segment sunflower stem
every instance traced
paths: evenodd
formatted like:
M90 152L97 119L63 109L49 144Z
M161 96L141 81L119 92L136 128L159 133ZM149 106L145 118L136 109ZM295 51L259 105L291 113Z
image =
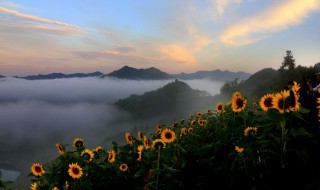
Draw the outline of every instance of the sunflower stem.
M280 155L281 153L280 157L281 155L281 168L285 168L285 164L286 148L286 141L285 137L286 133L286 125L285 120L281 120L280 122L281 132L281 141L280 145L281 143L280 152L281 150Z
M158 185L160 170L160 154L161 148L162 147L158 146L158 153L157 168L158 169L157 176L156 185L156 189L158 189Z

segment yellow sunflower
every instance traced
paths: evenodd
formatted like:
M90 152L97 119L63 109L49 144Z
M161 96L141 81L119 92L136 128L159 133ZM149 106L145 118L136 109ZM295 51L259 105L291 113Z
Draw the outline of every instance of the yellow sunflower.
M274 94L273 93L269 93L265 95L261 98L259 103L262 110L266 112L267 111L269 110L267 109L273 108L273 104L272 104L274 96Z
M152 147L157 149L160 148L165 148L166 147L166 143L161 139L155 139L152 143Z
M195 125L196 124L196 120L192 120L191 123L191 125Z
M73 145L75 148L80 148L84 146L84 140L81 138L76 138L75 140L74 138Z
M116 155L115 151L114 150L110 150L109 152L108 150L108 160L111 164L112 163L115 161Z
M128 170L128 168L127 164L123 163L119 166L120 171L123 171L124 172Z
M242 153L244 150L244 148L237 146L235 146L235 150L239 153Z
M295 81L293 81L294 84L291 89L296 93L298 93L299 89L300 89L300 85Z
M188 128L185 127L181 128L180 133L180 137L183 135L187 135L187 129Z
M137 149L138 149L138 159L136 160L141 161L142 159L144 146L143 145L139 145Z
M251 135L254 136L257 134L257 127L247 127L244 131L244 135L247 136Z
M100 152L104 149L100 146L97 146L94 150L93 148L93 152L100 153L102 153Z
M37 190L38 186L38 185L35 181L33 184L32 182L30 189L33 190Z
M162 125L160 124L159 124L155 127L158 129L162 129Z
M138 134L138 139L141 140L143 139L143 133L140 131L139 130L137 136Z
M129 132L126 132L126 142L130 144L133 144L133 138Z
M162 130L162 128L158 128L155 133L157 135L161 134Z
M299 94L294 91L291 91L290 96L290 100L289 98L290 104L290 111L298 111L300 110L299 95Z
M211 115L212 114L212 110L210 109L208 109L207 112L208 115Z
M94 157L94 155L92 151L88 149L86 149L81 152L81 156L84 156L87 161L90 162L91 162Z
M59 143L58 143L55 145L58 150L59 155L60 154L63 154L65 152L65 148L64 145L63 145Z
M59 190L59 188L55 187L53 187L52 190Z
M202 113L201 112L197 112L196 115L196 117L202 117Z
M281 113L288 112L290 111L290 106L291 104L289 100L290 94L290 92L286 90L282 90L284 91L281 91L281 93L274 94L276 95L274 97L272 103L277 110Z
M193 132L193 128L191 127L188 128L188 133L192 133Z
M216 109L217 113L221 113L224 109L224 106L222 102L218 102L216 105Z
M77 163L71 163L73 164L69 164L69 167L68 172L71 177L75 179L82 177L83 174L82 169Z
M233 111L235 112L239 112L245 109L247 102L248 101L240 96L242 95L238 92L235 92L233 95L231 106Z
M164 129L162 133L161 134L161 139L166 143L170 143L174 141L175 139L175 132L170 129Z
M31 172L32 172L34 176L39 177L45 173L45 171L42 166L42 165L38 163L34 163L31 167Z
M145 135L143 139L143 144L146 149L149 149L150 147L150 141L149 140Z

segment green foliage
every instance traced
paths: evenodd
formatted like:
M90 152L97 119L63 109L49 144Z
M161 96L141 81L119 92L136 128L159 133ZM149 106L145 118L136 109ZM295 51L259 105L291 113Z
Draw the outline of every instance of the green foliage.
M243 110L235 112L232 106L235 101L232 99L232 104L224 105L224 109L220 112L212 109L204 113L198 112L187 119L172 123L167 126L159 124L153 133L144 136L149 140L147 144L145 140L130 134L123 137L129 143L121 146L116 142L112 143L115 153L115 162L109 162L110 150L102 150L93 149L94 156L91 161L81 153L88 147L70 148L56 158L43 165L45 173L37 178L30 173L31 181L38 184L39 189L51 189L55 187L66 189L66 180L69 184L68 189L114 189L118 188L131 189L207 189L220 186L226 189L279 189L280 187L304 189L318 187L320 186L316 183L320 176L319 171L320 167L318 151L320 147L319 132L310 131L307 126L309 122L304 118L309 111L301 107L300 111L290 111L281 113L275 108L269 108L266 112L255 106L250 106L252 102L248 102ZM83 175L79 178L72 178L68 171L70 163L77 163L82 169ZM152 146L153 143L161 139L165 144L164 148ZM121 171L120 166L124 162L129 168L125 171ZM169 131L171 135L167 136L163 135Z

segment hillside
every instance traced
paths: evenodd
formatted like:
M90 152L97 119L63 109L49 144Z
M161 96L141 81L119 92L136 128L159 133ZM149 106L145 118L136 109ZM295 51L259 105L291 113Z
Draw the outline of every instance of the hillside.
M237 79L241 80L245 80L249 78L251 75L250 73L242 72L232 72L227 70L223 71L222 71L218 69L217 70L207 71L198 71L194 73L187 74L185 73L175 74L174 76L177 78L185 80L192 79L200 79L207 78L211 80L224 81L231 81Z
M213 97L204 91L195 90L185 83L178 80L169 83L163 87L156 90L145 93L142 95L136 95L134 94L127 98L121 99L114 104L120 109L125 110L133 114L135 118L139 119L156 117L168 120L179 119L195 112L196 111L205 111L212 106Z
M127 66L125 66L120 69L112 72L106 75L102 76L103 77L109 76L110 77L115 77L123 79L131 79L138 80L136 79L147 80L161 80L174 78L172 76L153 67L151 67L147 69L138 69Z
M76 78L91 77L95 77L103 75L103 73L96 71L97 72L90 73L84 74L86 73L79 73L69 74L57 73L53 73L45 75L41 74L35 75L30 75L23 77L15 77L18 78L30 80L37 80L50 79L67 78Z

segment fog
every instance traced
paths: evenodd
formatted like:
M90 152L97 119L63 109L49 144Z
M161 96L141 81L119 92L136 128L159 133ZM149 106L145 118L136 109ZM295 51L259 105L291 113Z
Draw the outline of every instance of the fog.
M68 150L72 149L72 142L75 138L80 137L84 139L85 146L92 149L97 146L101 146L106 149L111 146L106 139L110 140L117 135L123 134L123 143L125 131L130 131L135 127L139 128L139 124L133 123L129 114L116 109L112 104L119 99L122 99L134 94L140 95L148 91L155 90L171 82L173 80L140 81L124 80L109 78L79 78L44 80L27 80L7 77L0 80L0 163L6 163L13 170L21 172L21 174L14 184L17 186L29 187L29 183L30 179L26 177L30 169L32 163L39 162L43 164L50 159L59 156L55 147L55 143L69 144ZM192 89L205 90L213 95L218 93L223 83L209 80L189 80L185 81ZM149 121L150 125L157 121Z

